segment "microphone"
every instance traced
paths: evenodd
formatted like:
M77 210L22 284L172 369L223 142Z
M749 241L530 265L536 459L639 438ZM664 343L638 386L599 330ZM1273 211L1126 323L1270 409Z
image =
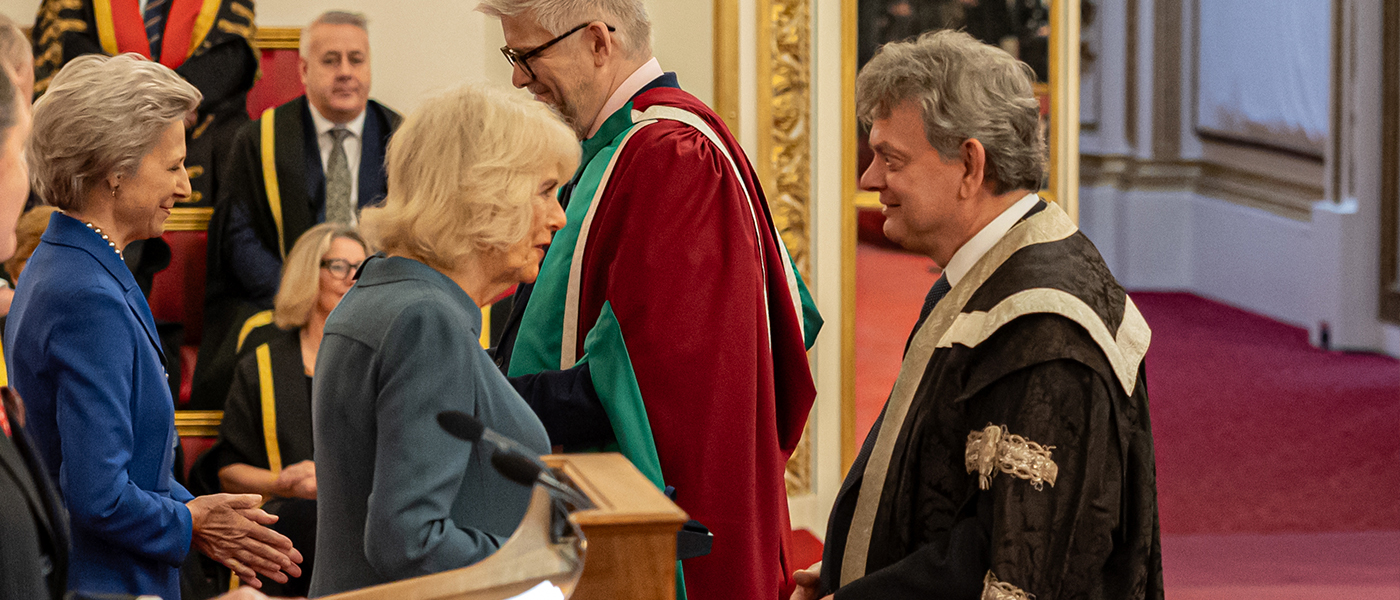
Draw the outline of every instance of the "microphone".
M483 441L494 449L491 458L491 465L505 478L530 488L536 483L541 484L555 496L572 504L578 509L589 509L595 506L586 496L555 478L550 470L529 450L513 440L488 428L479 420L461 411L449 410L437 413L437 419L441 428L454 437L475 444Z

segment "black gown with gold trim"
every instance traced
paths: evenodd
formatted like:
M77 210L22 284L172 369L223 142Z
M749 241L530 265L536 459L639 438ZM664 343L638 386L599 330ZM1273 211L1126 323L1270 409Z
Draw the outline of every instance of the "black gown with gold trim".
M217 167L223 163L235 132L248 120L246 98L258 75L259 61L252 42L256 29L253 3L249 0L172 0L164 36L172 40L185 40L182 55L162 56L160 61L195 86L203 94L195 125L186 132L187 157L185 161L193 193L183 206L212 207L219 182ZM54 76L71 60L85 54L114 55L131 51L152 57L140 13L139 0L43 0L36 18L32 36L35 61L35 95L42 96Z
M1159 599L1163 597L1153 449L1143 362L1151 331L1092 245L1057 207L1041 208L1017 224L920 323L892 395L840 490L829 523L822 569L822 595L833 592L838 600L861 598L1062 599Z
M207 493L219 492L217 472L227 465L242 464L270 470L275 474L285 467L313 458L311 403L311 377L306 375L302 359L299 329L283 330L270 324L252 328L245 334L233 380L224 409L218 441L195 465L192 485ZM263 509L280 517L274 529L288 536L303 555L303 575L284 584L265 579L263 591L276 596L303 596L307 594L314 557L315 500L273 498L264 503ZM264 387L264 381L271 381L271 388Z

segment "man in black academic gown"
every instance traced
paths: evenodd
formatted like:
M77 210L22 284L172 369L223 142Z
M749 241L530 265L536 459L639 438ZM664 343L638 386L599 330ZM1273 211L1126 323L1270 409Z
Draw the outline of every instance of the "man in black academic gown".
M302 232L323 221L355 224L360 207L378 202L387 192L383 158L390 137L402 119L398 113L368 98L371 80L368 32L363 15L332 10L321 15L302 32L300 70L307 94L264 113L259 119L245 125L235 138L209 230L204 332L194 378L191 408L221 409L232 378L236 343L248 317L271 307L279 284L282 261Z
M876 157L861 178L862 188L880 193L887 237L942 264L945 273L929 293L890 396L839 492L830 517L822 564L796 575L801 586L793 598L880 599L1159 599L1163 597L1153 455L1143 361L1151 334L1145 322L1092 245L1059 207L1036 196L1045 166L1045 148L1028 66L962 32L942 31L881 48L857 79L857 113L871 128L870 143Z

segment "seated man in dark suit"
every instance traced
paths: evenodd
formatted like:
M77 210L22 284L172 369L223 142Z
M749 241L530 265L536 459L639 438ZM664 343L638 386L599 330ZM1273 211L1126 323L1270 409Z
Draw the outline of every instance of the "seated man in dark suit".
M310 227L322 222L357 223L359 208L375 203L385 195L384 152L390 137L402 118L396 112L370 99L370 52L365 17L354 13L331 11L321 15L302 32L300 70L307 94L262 114L261 118L244 126L235 139L209 228L209 253L204 332L194 382L191 408L220 409L230 383L237 332L251 315L271 307L277 289L282 263L293 242Z

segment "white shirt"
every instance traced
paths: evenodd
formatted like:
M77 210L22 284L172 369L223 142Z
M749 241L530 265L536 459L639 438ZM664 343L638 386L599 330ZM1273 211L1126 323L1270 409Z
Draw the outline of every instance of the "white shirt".
M1039 200L1035 193L1029 193L1010 207L989 223L953 254L943 270L951 286L956 286L978 260L1008 233L1010 229L1034 207Z
M352 206L358 206L358 175L362 145L362 137L367 110L362 110L359 115L347 123L340 124L334 123L322 115L312 103L308 102L314 125L319 148L323 174L328 165L335 139L329 132L337 126L343 127L351 133L343 141L351 181L350 194ZM357 220L356 211L352 211L352 226Z
M610 116L625 105L635 94L652 81L664 74L663 70L659 65L659 61L654 57L634 71L613 93L597 116L588 134L588 138L592 138Z

